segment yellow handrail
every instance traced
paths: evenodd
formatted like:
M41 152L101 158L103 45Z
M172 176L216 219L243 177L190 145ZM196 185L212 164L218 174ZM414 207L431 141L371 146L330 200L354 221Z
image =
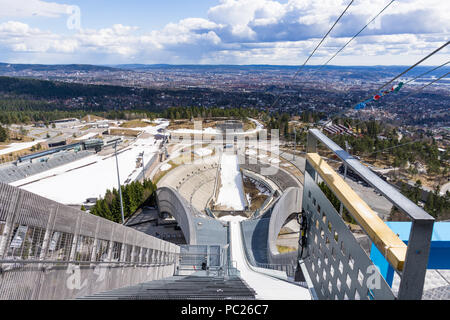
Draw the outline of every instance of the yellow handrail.
M394 268L400 272L403 268L406 256L407 246L356 193L317 153L307 153L307 159L316 171L326 183L332 191L339 199L354 218L365 231L376 246Z

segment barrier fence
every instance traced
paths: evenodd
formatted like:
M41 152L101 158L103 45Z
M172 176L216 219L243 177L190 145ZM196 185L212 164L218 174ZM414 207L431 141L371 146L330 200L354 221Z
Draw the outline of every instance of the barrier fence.
M0 299L70 299L173 275L178 261L179 247L171 243L158 239L124 226L52 201L26 191L0 183Z

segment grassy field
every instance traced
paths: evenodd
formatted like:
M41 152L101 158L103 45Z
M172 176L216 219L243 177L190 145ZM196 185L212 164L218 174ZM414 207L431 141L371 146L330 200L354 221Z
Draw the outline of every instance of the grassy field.
M19 157L27 155L48 149L42 145L41 144L41 148L38 150L36 149L37 145L33 148L24 149L20 150L0 156L0 163L8 162L17 160ZM7 147L5 146L0 146L0 149L5 148Z
M79 130L81 131L85 131L91 128L91 125L87 125L83 127Z
M117 135L130 136L137 137L140 133L141 132L133 130L125 129L110 129L110 134L113 135Z
M193 130L194 128L194 122L189 120L175 120L171 121L168 127L168 130L186 129L190 129ZM195 121L202 121L202 129L208 128L215 127L220 121L209 120L195 119Z
M146 121L138 120L130 120L132 121L128 121L120 125L120 127L125 128L141 128L149 126L155 126L155 124Z
M249 194L250 198L250 210L256 210L260 208L264 202L268 197L267 195L261 194L254 184L248 179L244 179L244 190L245 194Z
M9 137L6 141L2 142L0 142L0 146L5 146L15 143L31 142L35 140L34 138L30 137L25 134L25 135L20 134L19 132L14 130L10 130L9 133Z
M179 163L176 163L171 160L171 161L168 162L169 165L171 165L171 167L169 170L163 171L158 171L152 179L153 182L157 185L158 183L166 174L174 169L180 165Z
M277 245L277 250L278 248L279 253L285 253L290 252L297 251L297 248L293 247L283 246Z
M84 117L81 120L83 121L90 122L106 120L107 119L98 116L92 115L88 115Z
M247 119L247 120L244 121L243 131L244 129L244 131L248 131L256 129L256 124L254 122Z

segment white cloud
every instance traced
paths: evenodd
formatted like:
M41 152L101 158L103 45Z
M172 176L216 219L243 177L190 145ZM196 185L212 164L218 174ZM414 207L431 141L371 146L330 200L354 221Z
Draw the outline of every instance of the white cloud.
M67 14L68 10L71 6L57 3L38 0L0 0L0 17L16 18L20 18L36 16L50 17L53 18L62 16Z
M31 28L26 24L21 22L15 21L9 21L0 24L0 35L2 35L2 37L13 36L22 36L31 35L35 34L35 35L40 33L39 29L35 28L35 29Z
M40 52L38 53L55 52L63 53L74 52L78 47L78 43L75 39L67 38L48 32L44 32L37 28L33 28L21 22L13 21L10 21L0 24L0 44L15 52Z
M0 24L0 46L15 52L48 52L73 53L73 57L95 55L96 60L102 55L110 61L157 63L256 63L301 64L302 58L306 57L348 4L348 0L289 0L282 3L272 0L221 0L219 4L209 9L207 19L191 17L169 24L159 30L143 30L137 27L118 24L102 29L83 29L68 35L45 32L18 21L11 21ZM379 19L338 56L333 62L352 61L345 57L372 57L413 56L431 52L447 39L450 23L446 13L450 12L450 1L430 0L404 0L394 2ZM322 63L337 50L381 9L387 4L387 0L359 0L354 3L311 62ZM9 14L13 14L16 7L27 8L15 13L24 16L35 13L48 17L64 14L66 6L38 0L29 0L25 6L22 0L0 0L0 4L10 5Z

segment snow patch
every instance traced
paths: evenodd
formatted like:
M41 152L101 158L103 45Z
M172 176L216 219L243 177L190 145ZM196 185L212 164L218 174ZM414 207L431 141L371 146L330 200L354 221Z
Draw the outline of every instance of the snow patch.
M238 222L242 221L247 220L245 217L238 215L235 216L231 215L225 215L227 216L223 216L219 218L218 219L218 220L231 222L235 221Z
M117 182L116 161L113 153L112 155L105 157L97 155L90 156L68 164L27 178L14 183L15 187L23 185L22 189L32 192L55 201L65 204L81 204L85 202L87 198L99 197L103 197L107 189L117 188L118 180ZM144 161L146 165L158 150L158 148L153 137L143 139L139 139L133 144L122 151L118 151L118 157L121 185L125 184L125 181L130 182L135 180L141 172L141 168L136 168L136 161L140 153L144 152Z
M100 133L96 132L91 132L87 134L75 139L76 141L85 140L89 139L98 135Z
M170 164L166 163L167 164L163 164L160 168L161 171L166 171L172 168L172 166Z
M218 130L213 128L206 128L203 130L185 129L178 129L171 132L177 133L181 133L204 134L204 133L211 134L218 134L222 133Z
M279 159L275 158L269 158L269 160L271 163L275 163L276 164L281 162Z
M251 205L251 199L250 194L246 193L245 196L246 194L247 201L249 205L250 207Z
M44 140L37 140L32 142L18 143L13 143L9 145L8 145L6 149L0 149L0 155L8 154L14 152L26 149L28 149L39 143L46 141Z
M200 157L207 156L211 154L212 154L212 150L207 148L200 148L202 149L197 149L194 151L195 155L200 156Z
M246 175L244 179L245 179L249 180L256 188L259 192L259 195L263 195L270 196L271 194L270 188L269 190L266 186L267 185L265 185L259 181L251 178L247 176Z

